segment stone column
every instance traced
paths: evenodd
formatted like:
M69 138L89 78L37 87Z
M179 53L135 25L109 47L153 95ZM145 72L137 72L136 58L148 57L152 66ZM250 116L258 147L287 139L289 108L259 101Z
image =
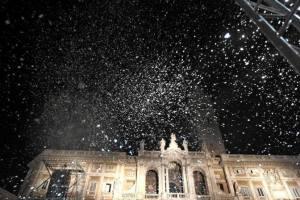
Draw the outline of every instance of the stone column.
M207 186L209 195L213 198L211 199L215 199L216 186L215 177L211 175L213 174L210 168L210 163L207 163L207 167L205 172L207 179ZM207 162L209 162L208 160Z
M167 181L168 181L166 177L167 177L167 168L165 164L166 163L162 163L161 168L161 186L162 184L161 197L162 199L166 199L167 197L168 190Z
M98 190L99 190L100 194L100 198L102 198L104 187L104 177L105 176L101 175L100 180L100 186Z
M88 187L90 179L90 177L87 173L86 178L86 180L84 186L82 194L83 194L82 197L82 199L85 199L85 197L87 194Z
M186 170L187 168L188 183L189 193L194 197L196 193L195 191L194 182L193 172L190 166L191 165L187 165L187 166ZM206 175L205 178L207 177ZM206 179L205 181L207 182Z
M136 185L136 190L137 188L136 192L137 198L142 199L144 198L145 194L145 182L146 170L144 165L139 163L138 163L137 167L136 171L137 169Z
M287 184L284 180L281 180L285 177L282 175L281 169L280 171L280 168L276 168L275 170L276 170L279 180L283 186L286 191L286 192L288 195L290 199L294 199L293 194L291 193L289 188Z
M113 186L112 195L113 199L117 199L122 197L124 177L124 166L123 162L119 162L121 163L118 163L116 169L113 183L112 188Z
M273 198L270 190L269 189L268 185L265 180L263 175L260 173L260 177L262 181L262 184L264 188L264 190L267 194L267 196L268 200L273 200Z
M166 193L169 193L169 171L167 166L165 169L166 177L165 175L166 178L165 179Z
M169 165L165 164L164 169L164 175L165 173L164 180L165 188L164 199L167 199L169 191L169 175L168 171L169 173L168 166Z
M290 190L288 186L285 181L281 181L289 197L289 199L294 199L293 195Z
M184 191L182 191L186 194L190 193L189 192L187 185L188 175L187 177L186 169L186 165L183 165L182 169L183 183Z
M226 181L228 185L229 193L232 193L230 194L235 195L234 189L233 186L233 182L231 178L229 170L227 166L224 166L223 169L225 173L225 175Z
M248 181L248 183L250 187L251 193L254 199L256 199L256 195L257 197L256 192L256 191L254 187L252 182L250 181Z
M159 178L159 193L162 194L165 192L164 181L164 166L165 165L161 164Z
M87 166L85 176L85 180L82 193L82 199L85 199L86 194L87 196L88 185L89 187L90 178L89 173L92 167L92 163L87 163Z
M97 176L99 177L95 180L99 180L97 182L95 194L96 199L100 198L102 192L101 189L102 189L101 186L101 177Z
M123 190L124 181L126 180L124 180L125 174L125 165L123 162L120 166L119 175L118 177L120 180L118 192L118 196L122 198Z

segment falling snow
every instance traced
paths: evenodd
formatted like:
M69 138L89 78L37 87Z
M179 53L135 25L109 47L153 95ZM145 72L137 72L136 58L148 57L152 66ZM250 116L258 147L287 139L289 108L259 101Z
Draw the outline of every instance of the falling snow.
M1 20L1 43L0 49L2 70L4 75L1 80L1 126L4 136L0 157L1 174L0 185L16 193L27 170L26 165L36 154L47 148L68 149L83 149L105 151L125 151L131 155L136 154L138 142L143 139L147 140L146 149L157 149L159 140L173 132L177 134L179 141L187 137L191 149L197 149L201 141L199 133L208 127L219 124L228 152L260 154L299 154L300 104L300 77L260 32L257 28L232 1L176 1L172 0L150 1L121 0L113 1L87 1L82 0L72 3L47 1L37 2L24 1L15 5L8 0L1 3L1 12L6 17ZM291 28L290 33L295 43L300 41ZM279 25L283 22L273 21Z
M231 37L230 33L226 33L224 36L225 39L227 39Z

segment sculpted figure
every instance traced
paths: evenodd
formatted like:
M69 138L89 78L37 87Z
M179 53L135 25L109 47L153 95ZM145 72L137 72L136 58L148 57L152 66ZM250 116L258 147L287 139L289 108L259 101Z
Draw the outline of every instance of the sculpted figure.
M186 139L184 139L183 142L184 151L188 152L188 143Z
M143 139L140 143L140 150L143 151L144 151L145 141Z
M173 132L171 135L171 141L169 147L171 149L178 149L178 146L176 142L176 136Z
M160 142L160 149L162 153L165 149L166 141L162 138Z

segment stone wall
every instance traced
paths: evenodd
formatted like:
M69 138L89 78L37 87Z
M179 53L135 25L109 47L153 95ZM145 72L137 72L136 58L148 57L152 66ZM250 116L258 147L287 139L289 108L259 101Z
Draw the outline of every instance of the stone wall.
M19 196L25 199L34 198L45 199L49 185L51 175L54 170L61 169L69 170L72 175L68 186L67 199L85 200L119 200L123 199L132 200L156 199L167 200L171 199L192 200L206 200L255 199L264 200L291 199L300 199L297 196L300 191L300 179L299 156L274 156L252 155L236 155L226 154L216 155L204 146L200 152L189 152L185 143L183 150L176 144L176 138L173 134L169 147L165 147L165 143L162 139L160 151L145 151L142 143L137 156L129 156L121 152L72 151L56 150L46 150L36 157L29 165L30 169L22 187ZM149 171L156 175L147 181L146 178ZM149 183L149 180L155 181Z

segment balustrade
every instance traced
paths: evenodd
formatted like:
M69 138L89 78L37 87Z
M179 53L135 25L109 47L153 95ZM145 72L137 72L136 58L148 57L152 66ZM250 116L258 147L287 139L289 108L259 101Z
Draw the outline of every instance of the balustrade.
M211 200L211 199L210 195L197 195L196 198L196 200Z
M145 197L146 200L150 199L148 200L153 199L159 199L159 194L146 194Z
M169 200L174 199L183 199L188 198L188 194L182 193L171 193L167 194L168 199L171 199Z

